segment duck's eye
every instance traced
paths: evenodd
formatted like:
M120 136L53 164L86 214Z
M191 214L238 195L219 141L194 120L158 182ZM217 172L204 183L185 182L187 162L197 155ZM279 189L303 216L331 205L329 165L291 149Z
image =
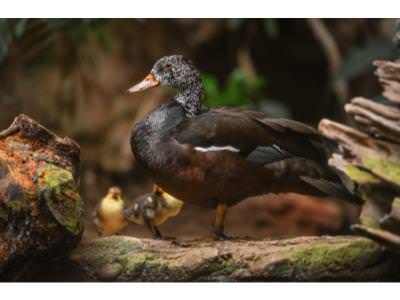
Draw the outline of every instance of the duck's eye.
M172 64L166 64L164 68L166 70L170 70L172 68Z

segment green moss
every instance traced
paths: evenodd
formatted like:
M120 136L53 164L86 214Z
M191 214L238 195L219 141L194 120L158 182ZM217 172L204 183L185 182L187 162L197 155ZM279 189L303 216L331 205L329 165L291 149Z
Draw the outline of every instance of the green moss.
M366 168L370 169L371 170L376 174L377 174L383 178L398 185L400 185L400 162L388 160L372 158L364 158L362 161Z
M379 183L379 179L371 174L365 171L364 171L357 167L350 164L346 166L346 172L347 174L351 179L359 184L372 184Z
M164 260L154 253L146 253L140 252L132 253L132 252L124 256L118 258L117 262L121 264L122 270L120 277L120 280L139 280L144 278L148 281L184 281L188 279L189 274L182 268L175 268L169 260Z
M277 264L273 270L269 274L272 278L301 281L304 280L347 280L353 278L352 274L358 270L364 270L369 267L375 265L382 257L383 252L380 249L378 244L368 240L356 240L356 241L333 244L323 243L309 247L305 247L302 249L295 249L299 252L291 256L292 253L283 253L281 259L281 263ZM285 257L292 257L286 260Z
M366 266L372 265L378 261L382 254L378 251L379 245L371 241L365 240L359 240L349 244L327 245L315 246L311 249L307 249L298 253L295 257L296 264L295 267L298 274L305 273L310 277L314 274L318 274L322 278L336 278L336 271L342 270L348 268L348 277L351 278L351 273L353 269L362 269Z
M96 270L102 270L103 266L112 263L118 263L121 267L121 271L118 277L119 281L143 280L144 278L148 281L188 281L209 280L211 278L232 274L239 266L231 257L214 257L209 260L203 260L198 266L189 264L187 268L176 264L176 260L172 259L166 259L156 251L152 252L143 248L140 242L136 243L134 239L127 239L115 236L96 240L86 247L84 253L80 253L92 268Z
M130 253L135 253L143 250L141 243L132 238L133 239L127 239L116 236L109 236L111 237L101 238L96 240L92 242L80 253L85 259L88 263L96 269L100 268L105 264L114 262L116 257L122 257ZM118 262L125 267L127 263L126 259L122 259Z
M123 256L118 258L117 261L121 264L122 268L122 272L124 276L126 276L130 278L135 278L139 276L142 272L146 262L150 261L150 260L154 259L154 256L150 255L147 253L138 253L134 254L130 253L129 255Z
M43 172L44 176L44 184L48 187L52 189L56 194L62 194L64 191L63 187L73 185L74 183L74 179L71 172L59 167L52 164L47 164L43 170L40 172Z
M197 266L194 270L190 270L190 274L189 275L192 280L209 281L214 281L213 277L214 278L219 278L227 276L233 273L237 270L242 267L237 261L235 261L230 257L215 257L209 260L206 260L201 264Z
M50 164L46 164L44 168L40 170L40 174L42 174L40 184L40 189L42 192L47 206L57 222L74 235L79 235L83 230L83 202L79 195L75 181L71 172L57 166Z

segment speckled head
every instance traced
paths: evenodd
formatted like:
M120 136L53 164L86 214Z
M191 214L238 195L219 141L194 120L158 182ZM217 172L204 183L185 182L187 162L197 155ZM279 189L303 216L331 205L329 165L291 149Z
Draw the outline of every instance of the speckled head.
M159 81L162 86L172 87L178 90L182 90L192 86L193 84L197 84L200 79L200 75L198 71L192 62L188 59L181 55L173 55L169 56L166 56L158 60L154 65L151 71L157 81Z
M174 88L177 90L177 94L174 99L184 107L188 117L197 114L200 110L203 93L202 85L199 72L190 60L181 55L172 55L170 56L164 56L156 62L148 76L141 82L131 87L128 91L132 93L145 90L159 85Z

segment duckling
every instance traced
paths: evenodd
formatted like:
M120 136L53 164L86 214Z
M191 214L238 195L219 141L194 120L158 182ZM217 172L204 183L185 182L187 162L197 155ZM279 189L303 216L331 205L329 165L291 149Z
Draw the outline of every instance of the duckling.
M157 227L158 225L162 224L167 220L179 214L183 206L183 202L179 200L155 186L153 192L142 195L135 199L130 207L125 210L124 213L126 219L140 225L145 225L151 233L154 239L165 239Z
M110 235L115 234L123 230L128 224L124 216L124 209L125 205L121 190L120 188L114 186L114 187L109 188L107 195L102 199L98 205L94 215L94 222L100 235Z

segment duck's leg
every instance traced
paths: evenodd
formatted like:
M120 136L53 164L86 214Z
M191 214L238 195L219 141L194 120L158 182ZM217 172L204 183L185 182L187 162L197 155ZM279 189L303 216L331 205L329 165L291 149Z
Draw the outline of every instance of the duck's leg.
M216 209L216 216L213 230L214 238L218 240L222 240L227 239L227 237L224 233L224 225L226 214L228 209L228 205L226 204L218 204L217 208Z
M160 231L158 229L154 224L152 220L148 218L145 217L144 220L146 226L149 230L151 233L153 237L153 239L157 239L158 240L163 238Z

